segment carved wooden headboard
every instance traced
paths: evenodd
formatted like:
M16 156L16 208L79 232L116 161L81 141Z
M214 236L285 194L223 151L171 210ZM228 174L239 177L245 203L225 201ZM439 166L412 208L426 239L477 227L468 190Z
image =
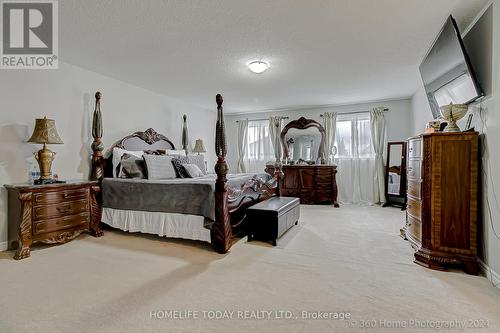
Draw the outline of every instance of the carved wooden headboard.
M110 150L116 147L132 151L161 150L175 150L175 145L164 135L157 133L154 129L150 128L145 131L138 131L125 137L112 146ZM104 177L113 177L112 155L102 159L104 170Z
M165 136L156 132L154 129L150 128L143 132L139 131L125 137L119 141L114 147L135 151L146 150L163 150L167 149L171 150L175 150L174 144Z

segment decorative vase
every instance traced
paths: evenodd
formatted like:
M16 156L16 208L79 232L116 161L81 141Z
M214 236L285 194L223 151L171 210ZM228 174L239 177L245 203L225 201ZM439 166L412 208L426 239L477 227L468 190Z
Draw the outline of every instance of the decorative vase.
M468 106L464 104L454 104L450 103L449 105L445 105L440 108L442 116L448 123L443 132L460 132L460 129L456 123L457 121L461 119L467 114L468 110Z

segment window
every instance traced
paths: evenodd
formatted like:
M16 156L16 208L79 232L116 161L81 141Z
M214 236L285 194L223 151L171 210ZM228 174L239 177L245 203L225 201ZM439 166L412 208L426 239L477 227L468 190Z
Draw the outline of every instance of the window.
M371 133L370 116L369 112L361 112L363 113L342 114L338 114L337 118L336 137L335 144L338 153L335 157L334 161L340 171L337 176L337 180L339 191L339 200L344 203L372 203L374 200L374 184L373 180L375 167L375 156L371 138Z
M273 149L269 132L269 120L256 120L248 122L247 144L246 161L248 172L262 172L265 168L266 162L270 161L274 161L274 149Z
M371 131L369 113L365 113L345 114L346 115L339 114L337 120L335 144L337 148L337 153L336 158L375 158L371 137Z

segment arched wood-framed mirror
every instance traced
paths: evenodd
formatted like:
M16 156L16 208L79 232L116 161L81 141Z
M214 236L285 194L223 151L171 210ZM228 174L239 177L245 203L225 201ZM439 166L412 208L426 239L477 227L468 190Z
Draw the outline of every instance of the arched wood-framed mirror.
M299 162L303 162L309 164L324 164L324 146L326 133L324 127L318 122L312 119L303 117L289 122L283 129L280 135L280 139L283 150L283 157L287 164L295 164Z

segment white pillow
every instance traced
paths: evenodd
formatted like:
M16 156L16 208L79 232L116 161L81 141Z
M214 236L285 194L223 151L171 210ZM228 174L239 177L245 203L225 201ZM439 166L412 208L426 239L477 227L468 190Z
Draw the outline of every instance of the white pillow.
M164 179L171 179L176 178L176 173L172 161L173 157L165 155L153 155L145 154L143 157L145 161L146 167L147 169L148 179L155 179L159 180Z
M190 177L193 178L204 176L204 174L196 164L182 164L182 165Z
M200 154L201 155L189 155L187 156L189 165L190 164L196 164L201 171L205 176L207 173L207 167L205 163L205 156Z
M116 147L114 147L113 150L112 164L113 168L113 178L117 178L118 176L118 167L121 161L122 156L126 153L137 157L140 158L144 155L144 151L130 151Z
M166 149L165 152L166 155L175 155L186 156L186 151L184 150L174 150Z

